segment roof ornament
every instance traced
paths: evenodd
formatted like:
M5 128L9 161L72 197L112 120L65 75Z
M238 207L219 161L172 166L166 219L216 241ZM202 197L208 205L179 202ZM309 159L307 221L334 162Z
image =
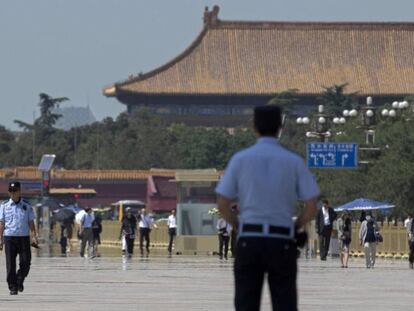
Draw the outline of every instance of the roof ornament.
M203 19L205 27L206 26L215 26L219 23L218 14L220 9L218 5L215 5L210 12L208 6L205 7Z

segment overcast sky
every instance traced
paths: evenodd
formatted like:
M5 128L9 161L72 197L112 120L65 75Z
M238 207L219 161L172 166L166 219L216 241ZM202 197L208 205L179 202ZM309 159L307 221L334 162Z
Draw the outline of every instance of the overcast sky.
M17 119L32 123L33 115L39 116L38 94L44 92L54 97L66 96L70 98L67 106L89 106L99 121L106 116L115 117L126 108L114 99L108 99L102 95L102 87L126 78L131 74L148 71L163 64L173 58L190 44L202 29L202 18L204 6L218 4L220 8L219 18L226 20L318 21L413 21L414 0L256 0L173 0L25 0L0 0L0 124L10 129L17 129L12 120Z

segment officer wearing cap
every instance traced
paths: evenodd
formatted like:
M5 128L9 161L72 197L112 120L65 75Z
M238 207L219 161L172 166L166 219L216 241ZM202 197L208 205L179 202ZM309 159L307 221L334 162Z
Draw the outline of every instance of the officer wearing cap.
M30 230L32 233L32 243L37 246L38 242L34 221L35 217L32 207L27 201L21 198L21 187L18 181L9 183L8 193L11 199L2 202L0 206L0 250L5 249L7 272L7 280L9 289L11 295L16 295L24 290L23 283L30 270L31 259L30 240ZM16 274L16 258L19 254L19 269Z
M281 109L276 106L261 106L254 109L254 128L258 138L256 144L235 154L231 159L216 189L218 195L218 207L221 214L234 228L238 228L238 237L236 257L234 265L235 281L235 304L236 310L260 310L261 291L265 274L267 273L273 309L284 310L297 310L296 274L297 274L295 231L302 227L313 218L317 211L316 202L319 192L318 185L301 157L281 146L277 139L282 123L282 116ZM304 208L294 224L292 218L295 212L295 207L298 200L304 201ZM236 199L239 204L239 218L231 210L231 204Z

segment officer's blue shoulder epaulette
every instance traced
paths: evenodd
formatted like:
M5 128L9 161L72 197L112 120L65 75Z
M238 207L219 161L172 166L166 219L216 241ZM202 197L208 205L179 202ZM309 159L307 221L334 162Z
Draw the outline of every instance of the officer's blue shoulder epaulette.
M28 200L24 199L22 199L22 202L26 205L31 206L31 204Z
M0 204L5 204L10 200L5 200Z

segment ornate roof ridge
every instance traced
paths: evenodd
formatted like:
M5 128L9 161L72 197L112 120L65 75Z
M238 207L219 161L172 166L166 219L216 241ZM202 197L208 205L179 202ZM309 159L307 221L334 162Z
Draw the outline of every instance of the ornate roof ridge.
M377 21L373 22L365 21L245 21L241 20L227 21L220 21L216 24L209 27L212 28L233 28L231 29L237 28L244 29L248 28L255 29L267 29L265 28L273 29L277 28L284 29L293 29L308 30L323 29L336 30L352 30L356 29L361 30L375 30L379 28L400 29L404 28L413 29L414 27L414 22Z

